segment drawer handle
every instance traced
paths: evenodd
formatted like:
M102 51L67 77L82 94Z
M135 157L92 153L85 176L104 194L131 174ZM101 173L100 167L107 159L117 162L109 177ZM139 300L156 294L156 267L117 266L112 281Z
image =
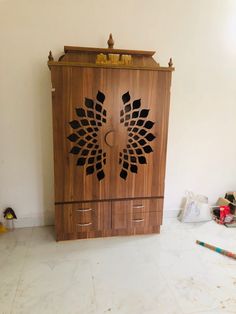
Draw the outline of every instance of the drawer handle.
M142 222L145 220L143 219L133 219L133 222L137 223Z
M133 208L144 208L144 205L134 205Z
M86 208L84 209L77 209L74 211L83 212L87 212L92 211L92 208Z
M83 224L77 223L78 226L83 227L89 226L92 225L92 222L88 222L90 223L81 223Z

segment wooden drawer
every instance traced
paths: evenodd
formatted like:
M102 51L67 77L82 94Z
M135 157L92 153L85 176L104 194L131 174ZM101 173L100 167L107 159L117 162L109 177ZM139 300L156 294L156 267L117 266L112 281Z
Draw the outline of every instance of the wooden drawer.
M131 213L127 213L122 215L120 214L117 215L113 214L112 217L112 229L120 229L141 228L147 228L161 225L162 221L162 212L144 212L142 213L137 213L133 214Z
M163 199L136 199L132 200L112 201L112 209L115 214L121 214L129 212L133 212L132 213L136 212L140 213L141 212L151 212L162 211L163 207Z
M94 204L90 203L81 203L74 206L73 211L75 227L76 232L86 232L95 230L97 228L98 216L100 217L101 216L100 209L97 208L99 207L95 202Z
M91 231L98 230L102 228L101 223L99 226L98 223L99 219L101 216L100 210L96 204L80 204L74 208L74 216L76 232L86 232Z
M163 199L139 199L141 200L119 201L112 201L112 229L118 229L141 228L146 228L161 225L162 221L162 213Z
M111 229L111 202L94 202L88 203L84 202L84 203L57 205L55 206L56 214L56 231L58 236L61 233L65 235L70 234L84 233L92 231L99 231L109 229Z
M111 225L110 219L111 221L110 214L111 209L109 205L111 203L109 202L92 202L90 203L81 203L73 206L73 212L76 232L82 232L97 231L101 230L108 229L112 226Z

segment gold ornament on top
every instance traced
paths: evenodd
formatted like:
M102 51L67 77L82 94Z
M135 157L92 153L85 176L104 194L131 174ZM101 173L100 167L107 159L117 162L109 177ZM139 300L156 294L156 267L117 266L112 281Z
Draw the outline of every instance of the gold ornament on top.
M97 55L96 60L96 64L116 65L131 65L132 63L132 56L127 54L128 55L122 54L123 55L117 54L110 54L112 53L106 54L101 53Z

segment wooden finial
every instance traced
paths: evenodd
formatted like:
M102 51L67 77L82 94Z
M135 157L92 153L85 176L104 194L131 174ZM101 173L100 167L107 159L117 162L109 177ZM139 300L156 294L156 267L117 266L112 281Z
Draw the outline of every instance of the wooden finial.
M171 57L168 64L170 68L171 67L173 66L172 58Z
M109 36L108 42L107 40L108 47L109 49L113 49L114 43L114 41L111 33Z
M54 59L51 51L50 50L48 57L49 62L50 61L54 61Z

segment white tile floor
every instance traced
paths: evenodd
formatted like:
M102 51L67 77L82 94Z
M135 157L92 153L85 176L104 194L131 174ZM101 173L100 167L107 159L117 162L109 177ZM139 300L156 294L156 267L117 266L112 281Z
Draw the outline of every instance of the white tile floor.
M236 230L223 227L212 222L196 224L180 224L176 219L166 221L163 226L160 235L152 235L129 237L121 237L63 242L55 242L52 227L32 228L19 229L4 235L0 235L0 314L12 313L33 314L99 314L106 313L129 314L163 314L198 313L205 314L236 313L236 261L194 244L196 239L211 243L232 251L236 251Z

